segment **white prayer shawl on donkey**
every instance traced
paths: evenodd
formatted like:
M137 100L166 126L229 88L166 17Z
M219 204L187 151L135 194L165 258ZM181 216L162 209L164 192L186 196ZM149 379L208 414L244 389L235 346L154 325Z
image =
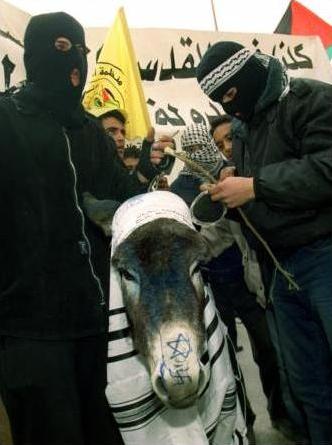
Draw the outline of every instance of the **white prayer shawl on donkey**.
M126 445L236 445L247 444L245 424L236 393L234 377L228 353L226 338L227 330L221 321L209 289L205 287L205 301L204 318L207 340L201 362L210 369L209 382L194 406L183 409L174 409L163 405L153 391L148 371L143 359L134 348L121 290L119 273L111 266L110 285L110 305L108 355L106 395ZM141 225L159 218L169 218L171 223L175 220L195 230L192 224L189 209L183 200L173 193L165 191L156 191L134 197L125 202L117 211L114 217L112 227L112 241L111 256L115 251L116 247Z

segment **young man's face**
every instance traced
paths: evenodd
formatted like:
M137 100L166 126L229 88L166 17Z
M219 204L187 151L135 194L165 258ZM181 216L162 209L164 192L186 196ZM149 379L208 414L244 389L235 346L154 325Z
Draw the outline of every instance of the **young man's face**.
M117 149L118 155L122 160L123 156L123 153L125 145L125 137L126 133L124 124L119 120L114 117L107 117L103 119L102 120L102 124L107 134L112 136L115 142Z
M213 133L213 138L218 148L224 155L229 160L232 156L232 151L231 128L231 123L226 122L216 127Z

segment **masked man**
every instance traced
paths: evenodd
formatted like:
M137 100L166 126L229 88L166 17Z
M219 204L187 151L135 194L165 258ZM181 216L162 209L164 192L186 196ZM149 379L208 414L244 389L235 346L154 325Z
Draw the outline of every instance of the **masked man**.
M11 97L0 100L0 187L3 210L1 217L0 282L0 392L9 416L15 445L93 445L117 443L117 431L112 424L104 393L106 384L106 329L109 267L108 260L108 243L99 230L88 221L82 211L82 193L88 191L100 199L111 198L121 202L147 188L136 175L129 176L116 160L116 150L98 124L84 113L80 101L87 74L86 48L83 28L75 19L63 12L34 16L27 26L24 42L25 49L24 58L27 75L27 86ZM137 169L147 181L159 172L158 166L166 162L162 152L165 145L171 142L165 141L153 145L153 165L148 156L141 160Z
M285 269L292 274L299 288L290 286L284 275L275 269L270 257L259 241L254 243L266 276L275 313L281 352L292 392L303 413L312 445L330 444L332 436L332 273L332 86L320 81L300 78L289 79L282 65L276 58L250 50L235 42L224 42L213 45L204 55L197 70L197 79L203 91L213 100L220 103L226 112L239 120L233 131L233 159L237 168L237 176L227 177L211 189L212 200L221 200L230 208L242 207L247 217L269 245Z

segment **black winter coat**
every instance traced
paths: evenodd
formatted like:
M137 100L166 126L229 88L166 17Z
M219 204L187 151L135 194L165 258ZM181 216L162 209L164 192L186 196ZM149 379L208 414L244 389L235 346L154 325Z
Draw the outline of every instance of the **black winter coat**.
M146 190L135 176L129 176L116 160L116 151L98 124L87 116L80 127L65 130L52 117L33 104L20 101L20 95L16 95L14 100L9 98L0 100L0 193L1 205L0 228L0 334L48 339L72 338L96 334L105 330L105 315L108 302L109 251L108 242L101 232L86 219L82 211L82 192L88 191L100 199L110 198L122 201Z
M275 251L293 249L312 242L332 233L332 85L310 79L292 79L289 93L279 102L275 103L259 115L255 116L247 127L247 132L243 131L244 127L235 128L233 138L233 156L239 176L254 177L254 186L256 199L243 206L243 210L256 228Z

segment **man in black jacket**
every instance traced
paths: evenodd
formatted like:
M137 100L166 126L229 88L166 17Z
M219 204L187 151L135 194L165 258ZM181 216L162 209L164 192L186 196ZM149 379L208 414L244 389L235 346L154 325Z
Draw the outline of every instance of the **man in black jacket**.
M0 392L8 413L15 445L108 445L121 440L111 420L104 392L106 384L106 333L109 263L108 243L101 233L85 216L82 210L82 193L88 191L100 199L110 198L121 202L129 197L147 190L142 177L147 181L158 173L160 165L164 163L162 150L170 141L153 144L153 165L147 151L138 168L141 174L128 177L126 170L116 162L116 150L98 124L84 112L80 102L87 71L86 49L83 28L75 19L63 12L36 16L31 19L26 30L24 59L27 75L27 86L13 96L0 100L0 184L2 209L0 224L1 241L0 258Z
M252 51L235 42L219 42L208 50L201 61L197 71L197 79L204 92L213 100L219 102L227 113L240 120L233 134L233 156L237 169L237 176L229 177L212 187L211 196L213 200L221 200L230 208L242 207L247 217L270 246L285 269L291 273L300 289L290 286L285 276L276 269L260 243L255 246L265 270L270 277L270 293L274 308L280 337L281 350L292 390L304 413L312 445L330 444L332 436L332 366L331 362L332 342L332 230L332 86L319 81L299 78L290 80L280 62L273 57Z

